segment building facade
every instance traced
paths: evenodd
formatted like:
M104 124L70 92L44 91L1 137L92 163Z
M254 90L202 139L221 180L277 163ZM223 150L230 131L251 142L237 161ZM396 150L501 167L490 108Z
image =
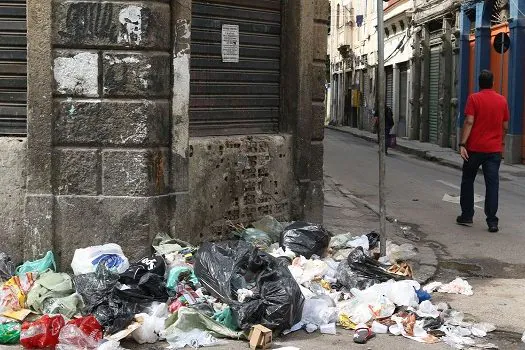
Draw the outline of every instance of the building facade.
M512 164L525 162L525 147L523 101L525 80L522 64L525 60L523 26L525 15L524 1L492 0L488 1L468 0L461 1L453 0L392 0L384 3L385 19L385 38L386 104L392 108L396 123L394 131L399 137L433 143L443 147L457 148L466 100L469 94L477 91L477 77L482 69L491 69L495 75L495 90L507 97L511 112L510 128L505 143L505 162ZM339 125L347 125L367 130L372 130L371 119L375 107L377 54L376 1L335 1L331 2L331 30L328 41L331 66L331 107L330 122ZM341 15L340 8L349 17L342 22L337 20ZM346 53L346 59L341 53Z
M300 219L322 221L323 148L326 42L328 2L283 1L199 0L118 1L36 0L12 1L0 8L0 24L10 32L1 35L0 64L2 90L0 98L0 232L8 244L2 248L18 260L36 257L52 248L61 266L68 267L75 248L111 242L118 242L132 259L147 254L153 237L161 231L194 243L229 237L231 224L245 224L267 214L286 220Z

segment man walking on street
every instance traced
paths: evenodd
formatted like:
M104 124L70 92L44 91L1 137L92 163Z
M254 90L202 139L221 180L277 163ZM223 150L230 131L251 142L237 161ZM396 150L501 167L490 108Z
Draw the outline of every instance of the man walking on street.
M470 95L465 109L465 118L460 146L460 154L464 161L461 188L461 207L462 213L457 219L457 224L471 226L473 222L474 210L474 183L479 167L482 166L486 187L485 210L487 224L490 232L499 232L498 224L499 220L496 215L498 210L499 172L503 148L503 139L508 128L509 112L507 101L504 97L493 90L493 73L487 70L483 70L479 77L480 92Z

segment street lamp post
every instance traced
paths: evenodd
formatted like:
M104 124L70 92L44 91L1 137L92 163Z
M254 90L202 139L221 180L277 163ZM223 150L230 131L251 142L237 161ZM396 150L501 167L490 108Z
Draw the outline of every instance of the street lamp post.
M377 0L377 22L378 44L378 87L377 92L379 124L379 201L380 223L380 248L381 256L386 256L386 243L387 239L386 226L385 184L385 144L386 140L385 129L385 80L384 57L384 17L383 0Z

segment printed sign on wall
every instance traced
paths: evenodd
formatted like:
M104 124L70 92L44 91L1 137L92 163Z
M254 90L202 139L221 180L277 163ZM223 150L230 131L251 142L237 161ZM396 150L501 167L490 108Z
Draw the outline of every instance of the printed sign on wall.
M239 25L228 25L224 24L222 27L222 61L229 63L239 63Z

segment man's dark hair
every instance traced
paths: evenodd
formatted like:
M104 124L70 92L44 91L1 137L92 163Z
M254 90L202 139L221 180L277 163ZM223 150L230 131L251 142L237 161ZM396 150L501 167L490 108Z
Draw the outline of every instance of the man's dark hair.
M494 78L493 73L489 70L484 70L480 73L479 78L479 85L480 89L489 89L493 88L493 82Z

